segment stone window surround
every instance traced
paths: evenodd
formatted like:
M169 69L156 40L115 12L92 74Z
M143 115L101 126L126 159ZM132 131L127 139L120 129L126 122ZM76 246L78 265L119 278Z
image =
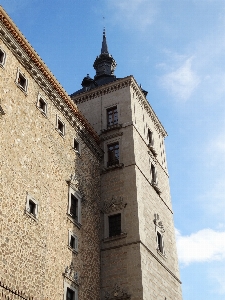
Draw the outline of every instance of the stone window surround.
M46 116L47 115L48 105L48 104L44 97L39 93L38 92L37 103L37 107L41 112L43 114ZM44 111L40 106L40 98L41 100L45 104L44 107Z
M26 201L26 206L25 210L26 214L35 220L39 219L38 218L39 212L39 203L34 197L29 194L27 194ZM30 213L29 202L32 201L35 205L35 214Z
M110 144L119 143L119 164L117 165L121 165L122 157L122 150L121 152L122 141L121 136L118 136L118 137L105 141L104 146L104 154L105 152L104 159L104 165L107 169L108 168L107 163L108 165L108 147Z
M62 137L65 136L65 124L62 120L60 116L59 118L59 115L56 115L56 128L55 128L57 131ZM62 125L62 129L61 131L58 127L59 125L59 121Z
M82 196L78 190L76 190L70 186L69 186L68 203L68 207L67 214L70 220L79 228L81 227L81 204ZM71 201L71 194L73 194L75 196L78 201L78 219L77 221L73 219L73 218L70 213Z
M67 289L71 289L73 292L74 290L75 296L73 300L78 300L78 290L64 280L64 298L62 299L67 300Z
M113 240L119 238L125 237L126 235L125 231L124 218L124 213L123 208L122 210L114 211L110 213L106 214L104 214L104 240L106 239ZM109 236L109 221L108 217L117 214L121 214L121 234L116 236L110 237Z
M3 69L6 62L6 53L0 46L0 50L3 54L3 58L1 63L0 61L0 65Z
M21 90L26 94L27 94L28 86L28 80L23 72L18 68L17 69L16 79L15 82L18 87ZM25 80L25 84L24 88L20 83L19 85L19 77L22 76Z
M119 122L120 120L119 115L120 117L120 108L119 103L115 103L104 107L103 110L103 127L104 131L106 131L110 130L110 127L108 127L108 116L107 111L114 107L117 107L118 120L117 124L113 126L112 124L112 128L120 128Z
M73 146L72 147L75 152L79 154L81 154L81 145L80 140L76 137L74 137L73 140ZM75 147L75 143L77 143L77 147Z
M78 253L78 238L75 233L70 230L68 232L68 248L72 251L76 253ZM75 239L74 243L75 241L75 246L74 248L70 246L71 237L72 237Z

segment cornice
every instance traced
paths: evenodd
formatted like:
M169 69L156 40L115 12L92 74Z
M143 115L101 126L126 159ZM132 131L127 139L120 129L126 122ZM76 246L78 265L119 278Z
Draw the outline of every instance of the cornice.
M13 22L0 5L0 20L3 26L0 25L0 34L2 38L6 44L8 46L31 75L38 83L46 93L57 106L62 108L64 115L68 116L73 121L75 121L75 117L83 128L84 127L99 145L99 138L97 134L92 127L80 112L62 87L48 68L35 51Z
M163 138L167 136L167 133L162 124L153 110L148 101L143 94L141 90L136 81L132 75L129 76L115 81L111 83L103 85L99 87L97 87L89 91L84 92L76 96L72 96L72 100L77 104L88 101L95 98L103 96L103 95L111 93L123 88L130 86L136 94L137 95L137 99L142 106L146 111L152 120L154 124L157 131L162 134Z
M148 101L143 94L139 86L134 78L135 77L132 77L131 88L133 89L134 93L136 93L138 101L139 101L142 106L147 112L150 117L154 123L156 130L161 133L164 138L167 136L167 133L159 119L154 111Z

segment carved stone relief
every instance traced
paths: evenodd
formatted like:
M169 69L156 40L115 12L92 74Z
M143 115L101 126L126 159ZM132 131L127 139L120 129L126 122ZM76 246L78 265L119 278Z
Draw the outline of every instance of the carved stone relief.
M127 300L131 299L131 296L120 287L119 288L118 284L115 284L115 285L112 291L110 292L106 292L105 295L104 300L115 300L113 299L122 300Z
M112 198L103 202L102 206L101 211L106 214L112 213L112 212L121 210L126 207L127 203L124 203L123 198L121 197L115 197L113 196Z

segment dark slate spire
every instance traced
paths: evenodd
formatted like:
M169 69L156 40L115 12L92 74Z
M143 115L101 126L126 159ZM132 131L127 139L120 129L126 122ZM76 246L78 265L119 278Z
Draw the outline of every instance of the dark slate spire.
M108 52L107 41L106 40L105 29L104 27L103 34L103 39L102 43L101 54L105 54L103 53L110 54Z
M100 78L111 77L115 77L114 75L114 71L116 67L116 62L110 54L109 55L106 39L105 28L103 31L103 39L102 44L101 53L96 59L93 66L96 71L96 74L94 78L96 80Z

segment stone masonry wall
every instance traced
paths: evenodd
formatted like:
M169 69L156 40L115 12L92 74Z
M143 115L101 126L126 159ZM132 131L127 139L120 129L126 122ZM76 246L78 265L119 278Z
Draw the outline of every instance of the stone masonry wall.
M4 43L0 40L0 46L6 53L6 61L4 68L0 68L0 104L5 114L1 116L0 121L1 140L0 147L0 218L1 234L0 279L12 288L22 290L25 294L33 296L35 300L63 300L65 281L78 289L79 300L91 299L95 300L99 299L100 285L100 251L99 247L100 201L100 182L99 161L96 156L87 146L57 107L56 107ZM68 180L72 174L76 176L75 186L83 195L81 206L81 226L76 224L67 216L68 206ZM33 218L25 212L26 200L28 194L38 201L38 219ZM28 80L28 90L26 95L15 83L18 67ZM79 279L75 284L64 277L65 268L73 262L74 270L78 273ZM68 233L70 229L78 238L78 253L73 253L68 246ZM43 115L36 105L39 92L48 104L47 116ZM65 136L61 136L56 129L56 114L65 124ZM73 150L73 141L74 137L79 141L81 150L80 154Z

